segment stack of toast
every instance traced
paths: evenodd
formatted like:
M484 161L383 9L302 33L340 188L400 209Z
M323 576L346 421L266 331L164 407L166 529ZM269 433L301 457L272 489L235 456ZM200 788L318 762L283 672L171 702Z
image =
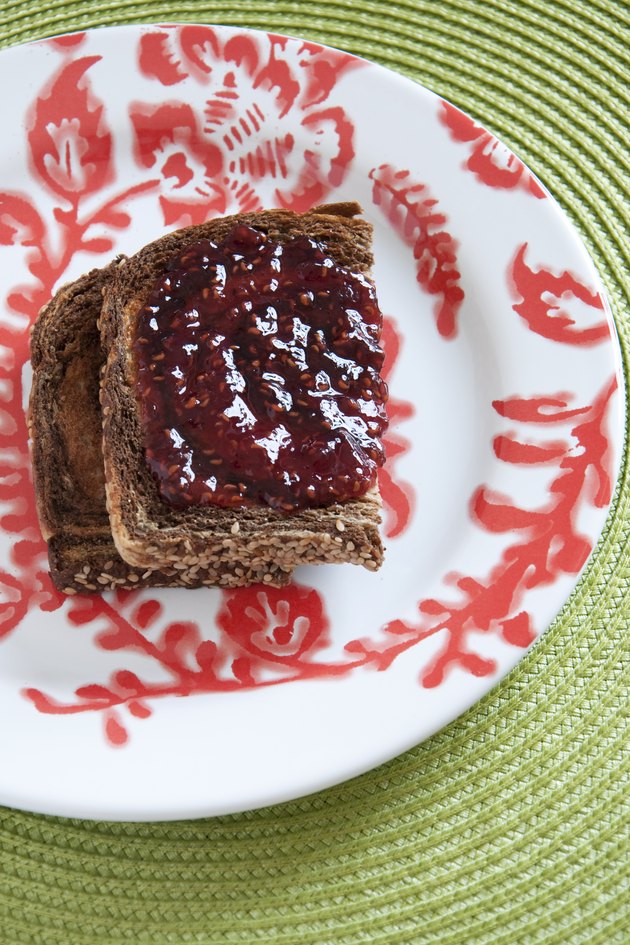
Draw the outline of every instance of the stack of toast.
M174 254L200 239L221 241L237 222L255 228L280 244L303 234L317 241L339 265L369 278L372 264L371 227L362 217L358 203L322 206L303 214L273 210L221 218L165 235L128 258L119 258L61 288L40 314L33 328L31 345L33 378L29 417L34 482L41 530L48 544L51 576L57 588L68 594L150 586L240 586L258 582L274 586L287 585L296 565L350 562L375 570L382 563L383 549L379 533L380 499L377 484L359 497L287 513L259 504L230 508L208 505L173 507L163 500L145 459L132 344L137 317L150 290Z

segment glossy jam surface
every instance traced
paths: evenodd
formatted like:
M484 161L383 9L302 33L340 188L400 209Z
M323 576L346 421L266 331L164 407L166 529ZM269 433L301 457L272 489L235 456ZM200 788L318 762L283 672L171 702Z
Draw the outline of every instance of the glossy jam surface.
M148 297L138 319L134 347L146 459L165 501L179 508L195 504L229 507L258 503L288 512L361 495L372 485L385 458L380 438L386 427L387 386L379 376L384 356L379 345L382 319L373 286L364 276L339 267L320 245L303 236L280 245L250 227L238 224L219 245L206 240L188 246L172 260Z

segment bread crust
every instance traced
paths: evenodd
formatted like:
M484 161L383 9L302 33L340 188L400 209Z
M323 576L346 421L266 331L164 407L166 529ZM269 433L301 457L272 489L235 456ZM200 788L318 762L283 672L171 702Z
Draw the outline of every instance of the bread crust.
M369 276L372 264L371 225L359 216L362 208L354 202L319 207L302 215L285 210L272 210L221 218L168 234L118 263L105 287L100 323L102 344L106 354L101 390L103 441L107 505L113 538L120 556L134 568L179 568L184 575L200 568L224 567L257 568L270 557L279 568L290 570L299 564L350 562L376 570L382 562L383 549L379 532L381 496L375 486L361 497L323 507L304 509L288 515L259 505L231 509L200 505L183 509L171 507L162 500L144 458L132 352L136 319L148 293L170 259L187 245L203 238L221 241L237 221L255 227L281 243L304 233L324 243L336 263Z

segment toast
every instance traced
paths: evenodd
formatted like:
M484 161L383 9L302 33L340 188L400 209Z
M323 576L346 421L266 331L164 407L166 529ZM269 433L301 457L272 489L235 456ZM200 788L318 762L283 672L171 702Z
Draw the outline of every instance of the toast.
M38 516L43 536L47 542L51 577L56 587L66 593L103 591L114 588L136 588L142 585L195 587L205 584L239 585L245 577L250 583L263 580L276 585L288 584L291 574L273 564L237 574L232 567L183 573L175 567L136 569L121 558L114 544L106 505L99 384L103 359L97 322L101 310L103 288L112 277L115 263L103 269L95 269L71 284L64 286L42 310L33 328L31 343L33 378L29 408L32 466Z
M377 570L384 554L379 531L381 499L376 485L363 495L323 506L303 508L290 514L259 504L230 508L208 505L173 507L163 500L145 458L136 384L133 343L137 318L151 290L171 259L190 245L205 238L220 243L238 222L251 227L282 244L297 236L307 236L323 244L335 263L369 277L372 264L371 225L357 215L362 211L356 202L319 207L303 215L280 209L221 218L171 233L146 246L133 256L119 262L105 287L101 317L101 338L106 357L101 393L106 496L112 535L120 556L136 569L177 567L183 575L195 575L201 567L210 570L233 566L247 584L247 573L271 557L278 567L289 570L300 564L349 562Z

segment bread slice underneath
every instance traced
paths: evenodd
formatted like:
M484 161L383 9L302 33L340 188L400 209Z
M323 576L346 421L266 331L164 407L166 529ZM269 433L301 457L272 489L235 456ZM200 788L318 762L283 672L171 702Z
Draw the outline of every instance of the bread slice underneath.
M259 505L232 509L197 505L182 509L169 506L161 498L143 455L143 438L136 395L133 344L137 317L150 291L169 260L186 246L203 238L221 241L237 222L252 226L281 243L305 234L324 244L329 254L341 265L369 276L373 260L371 248L372 226L360 217L361 209L356 202L319 207L302 215L280 209L221 218L174 232L152 243L119 264L105 288L100 329L106 358L102 387L102 399L107 502L113 538L120 555L135 568L176 566L193 574L199 567L218 568L238 562L245 571L271 556L278 566L290 570L298 564L344 562L359 564L375 570L382 563L383 551L379 530L381 498L376 486L358 498L287 514Z
M121 558L113 541L106 505L99 384L103 359L97 322L101 307L103 289L113 275L113 264L103 269L96 269L61 289L41 312L33 328L31 346L33 377L29 413L33 473L38 515L43 536L47 540L51 575L55 586L66 593L98 591L144 585L193 587L205 584L232 586L260 581L279 586L289 582L292 573L269 562L237 571L233 565L182 571L172 566L161 569L132 567Z

